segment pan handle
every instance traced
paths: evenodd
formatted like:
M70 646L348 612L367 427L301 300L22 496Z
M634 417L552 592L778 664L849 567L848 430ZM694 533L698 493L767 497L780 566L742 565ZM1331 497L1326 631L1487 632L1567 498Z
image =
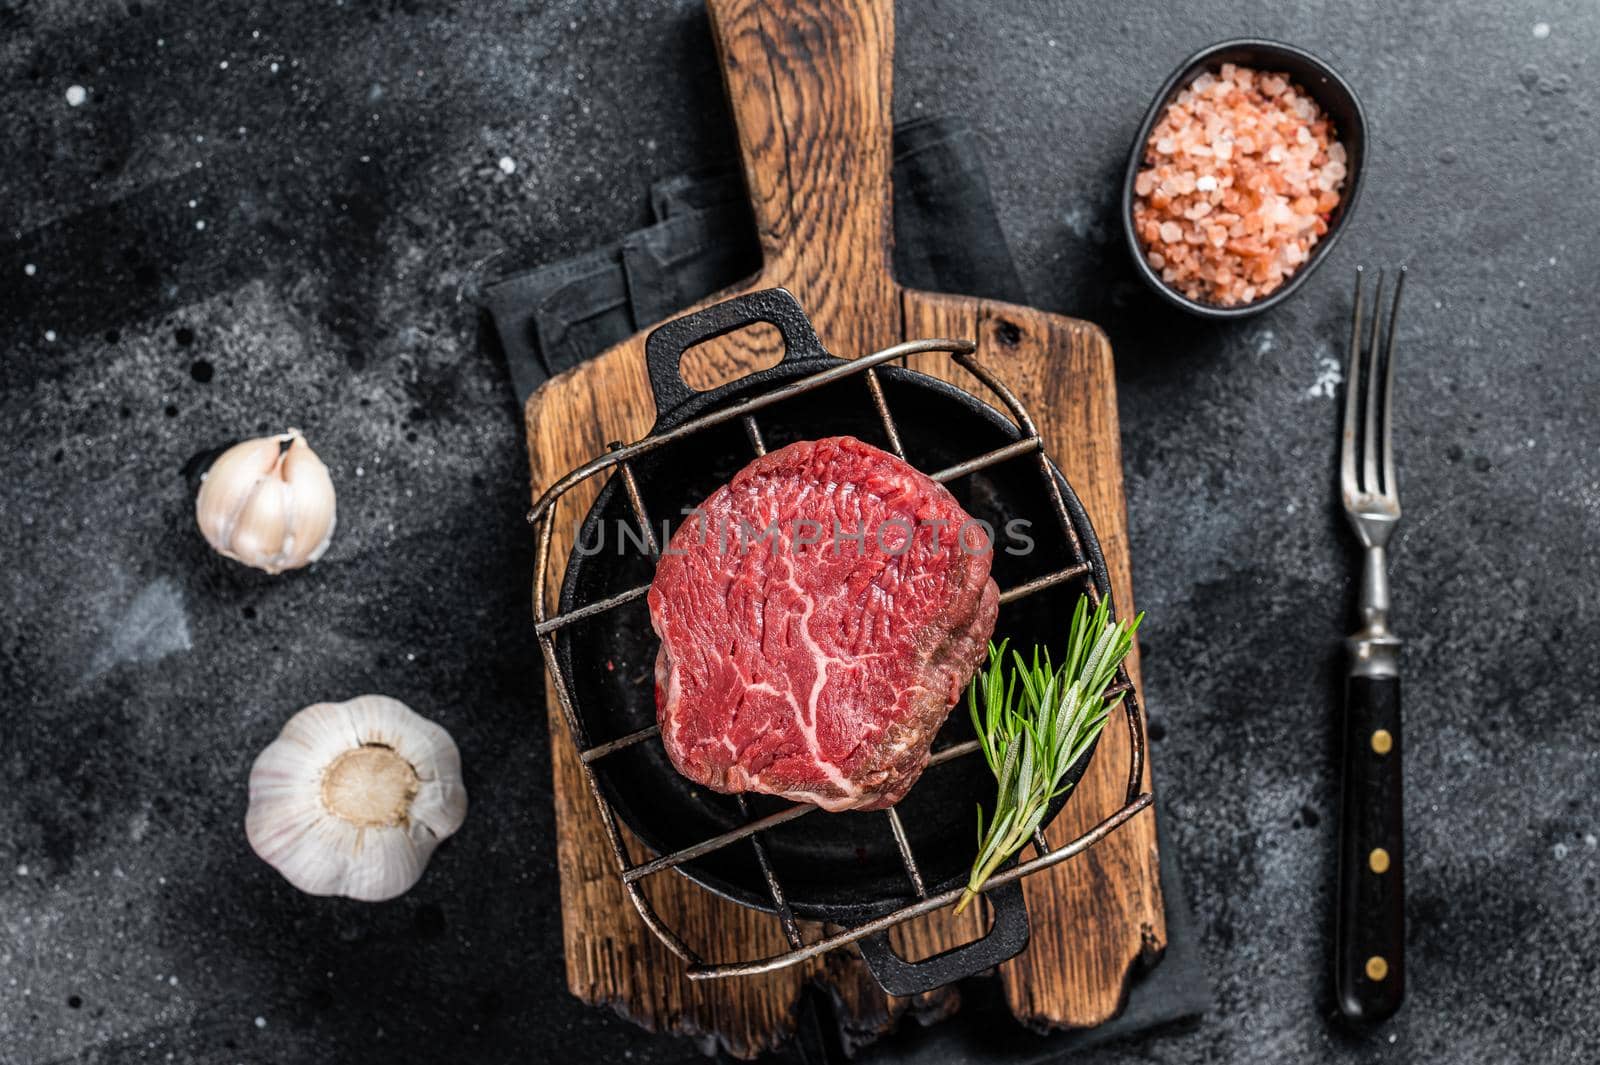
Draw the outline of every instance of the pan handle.
M646 341L645 360L659 418L697 393L682 376L681 361L686 350L706 341L764 321L778 329L785 345L781 363L828 356L797 299L785 288L773 288L747 293L664 323L650 333Z
M883 990L890 995L907 996L922 993L980 973L1014 957L1027 946L1030 936L1030 922L1020 882L1014 881L983 893L995 912L993 925L984 937L917 962L909 962L900 957L891 946L887 932L880 932L858 941L860 952Z

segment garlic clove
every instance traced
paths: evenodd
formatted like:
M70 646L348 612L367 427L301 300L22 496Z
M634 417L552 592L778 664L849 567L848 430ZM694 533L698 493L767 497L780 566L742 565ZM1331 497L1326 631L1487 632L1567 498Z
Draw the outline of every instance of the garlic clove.
M290 514L292 505L287 486L279 479L270 475L261 480L240 511L228 546L236 559L247 562L252 559L271 560L260 565L274 573L270 566L282 557L290 537Z
M303 505L295 515L294 534L301 544L311 548L306 557L306 564L319 560L330 544L336 520L332 483L326 467L301 437L297 437L284 457L282 472L284 481L295 498L317 505Z
M203 476L202 485L197 501L197 520L203 535L213 545L229 543L233 537L235 523L262 480L270 474L282 449L277 438L261 438L236 444L217 458Z
M196 502L196 519L201 531L212 547L224 556L273 574L308 565L321 557L329 545L336 523L336 497L329 472L296 429L283 434L242 442L224 452L205 474Z
M402 894L415 884L422 874L427 858L407 833L383 833L368 841L360 861L350 861L344 870L345 886L341 893L356 899L378 901L394 898Z
M461 827L467 804L458 750L446 731L390 697L367 695L339 704L315 704L297 713L257 759L251 773L246 832L254 851L301 890L314 895L338 895L377 902L400 895L417 881L438 843Z

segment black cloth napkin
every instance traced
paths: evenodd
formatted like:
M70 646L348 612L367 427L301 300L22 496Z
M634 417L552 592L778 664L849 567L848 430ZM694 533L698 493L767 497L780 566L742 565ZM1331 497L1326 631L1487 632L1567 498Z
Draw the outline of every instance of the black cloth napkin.
M482 294L505 354L519 403L548 379L700 299L753 273L760 264L753 223L739 171L729 162L659 181L650 189L654 223L611 244L566 261L513 271L485 284ZM960 118L935 116L898 125L894 130L893 199L895 276L907 286L1024 303L1027 298L999 223L974 131ZM987 1001L981 992L952 1021L876 1043L857 1060L938 1062L985 1061L1018 1064L1054 1060L1093 1042L1106 1041L1199 1015L1211 1006L1211 988L1197 942L1168 822L1172 813L1157 790L1162 883L1167 912L1169 946L1161 962L1133 982L1125 1010L1117 1019L1090 1031L1038 1037L1011 1022L1003 1001ZM815 1061L815 1047L797 1046L795 1052Z
M573 259L511 272L484 285L483 300L494 322L519 402L545 380L753 272L760 266L753 221L738 168L727 162L656 182L650 196L656 223ZM897 277L915 287L1025 303L1026 295L1000 228L973 130L960 119L935 117L898 125L894 134L894 265Z

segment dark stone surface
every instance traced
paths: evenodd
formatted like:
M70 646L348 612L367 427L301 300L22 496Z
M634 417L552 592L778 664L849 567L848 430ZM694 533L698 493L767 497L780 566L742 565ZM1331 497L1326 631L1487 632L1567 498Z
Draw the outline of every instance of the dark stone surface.
M504 371L485 349L469 294L487 259L504 251L550 260L615 237L646 219L647 181L727 152L731 143L704 18L693 5L169 2L32 4L0 1L0 405L7 434L0 502L5 612L0 625L0 1058L21 1061L688 1060L695 1050L578 1004L563 992L546 744L528 622L524 459ZM1180 5L1131 0L1111 6L920 3L900 10L897 115L963 111L983 130L1006 229L1038 305L1101 321L1116 346L1157 775L1167 791L1221 1002L1200 1027L1084 1052L1080 1061L1585 1061L1598 1045L1596 715L1599 315L1592 291L1599 16L1586 0L1543 3ZM1164 310L1137 283L1114 239L1112 204L1130 134L1156 83L1193 47L1244 32L1291 39L1327 56L1363 93L1375 129L1364 205L1331 262L1287 307L1244 325L1209 326ZM1412 986L1404 1013L1373 1035L1333 1023L1328 968L1338 641L1349 626L1351 548L1331 503L1336 411L1329 392L1355 262L1411 264L1399 386L1406 518L1396 552L1397 628L1406 637ZM396 695L453 731L466 761L473 812L410 896L375 907L299 896L248 851L241 826L249 761L300 705L370 690ZM186 462L219 442L291 424L304 428L340 485L341 528L314 570L272 580L212 556L193 531Z

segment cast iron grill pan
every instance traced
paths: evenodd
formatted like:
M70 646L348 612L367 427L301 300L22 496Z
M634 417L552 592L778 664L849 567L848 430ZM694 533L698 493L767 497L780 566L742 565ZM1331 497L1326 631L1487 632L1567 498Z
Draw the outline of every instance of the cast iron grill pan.
M664 543L692 508L757 455L800 440L847 434L903 457L932 475L1023 438L1020 428L987 404L950 384L887 364L874 370L895 438L862 376L850 376L789 397L750 418L703 429L633 460L631 471L654 538L638 536L634 505L620 475L607 482L585 518L567 568L559 605L563 614L651 582L655 547ZM891 817L878 811L804 815L676 865L677 871L726 898L767 912L778 910L762 860L764 856L794 916L853 926L889 914L919 898ZM1004 596L994 634L1025 650L1043 643L1060 659L1072 606L1090 585L1108 597L1110 584L1094 533L1075 494L1051 464L1074 536L1068 536L1041 476L1039 454L1030 451L944 482L968 513L998 530L992 573ZM650 337L647 357L659 414L652 436L842 363L822 349L794 298L780 289L740 297L667 324ZM592 748L655 726L654 665L659 646L643 597L566 626L556 647L584 744ZM627 745L591 763L606 798L633 834L659 855L672 854L792 807L790 802L761 794L724 795L699 786L673 769L658 736ZM935 739L933 762L895 811L926 895L962 885L976 851L975 807L993 805L994 780L979 754L947 757L974 736L963 700ZM707 339L763 321L779 326L787 345L781 363L707 392L695 392L682 380L678 365L684 350ZM1026 943L1027 925L1017 884L988 895L1016 947ZM1074 567L1082 575L1005 602L1005 593ZM1002 533L1021 521L1032 547ZM1083 774L1093 750L1068 773L1074 782ZM1004 959L973 957L974 972ZM1056 801L1052 819L1070 795Z

